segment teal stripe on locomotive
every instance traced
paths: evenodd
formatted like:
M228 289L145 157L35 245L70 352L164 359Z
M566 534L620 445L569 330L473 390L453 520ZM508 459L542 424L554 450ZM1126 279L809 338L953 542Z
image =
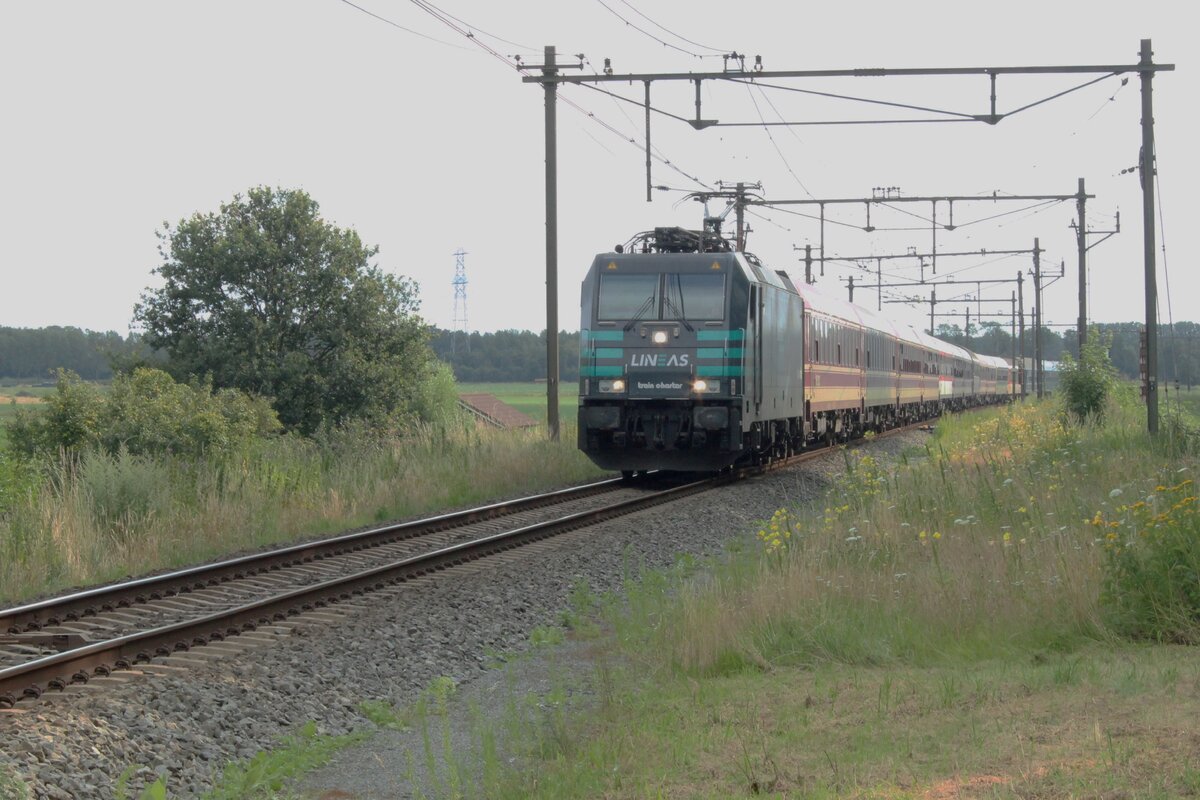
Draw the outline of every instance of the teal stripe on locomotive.
M744 351L740 348L697 348L697 359L741 359Z
M597 358L602 359L623 359L624 355L624 348L596 348L581 350L581 359L588 359Z
M698 365L696 368L696 374L700 377L741 377L744 369L740 366L716 366Z
M615 341L623 341L624 337L624 332L619 330L609 331L601 331L581 330L581 338L585 341L604 341L608 342Z
M727 341L742 340L744 337L744 331L740 329L735 330L700 330L696 332L696 337L698 341Z
M580 373L581 377L621 377L624 371L624 367L620 365L602 365L598 366L588 365L583 365L580 369Z

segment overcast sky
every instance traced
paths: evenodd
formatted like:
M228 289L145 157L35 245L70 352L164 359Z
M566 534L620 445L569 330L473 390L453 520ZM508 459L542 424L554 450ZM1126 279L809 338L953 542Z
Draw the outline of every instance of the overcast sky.
M0 273L0 325L34 327L55 324L124 332L159 260L155 230L261 184L307 190L327 218L380 246L379 266L419 281L425 318L446 328L452 325L454 250L466 249L470 329L544 328L543 106L541 89L409 0L356 0L360 6L437 42L391 26L339 0L209 0L205 2L22 2L0 1ZM438 0L436 7L459 18L499 53L537 64L547 43L600 69L608 56L616 73L720 71L725 49L762 57L765 69L1136 64L1139 38L1153 38L1156 61L1179 65L1153 81L1166 267L1159 251L1160 306L1166 322L1168 276L1174 318L1196 320L1200 281L1184 237L1194 223L1186 199L1197 184L1198 87L1190 58L1197 30L1184 2L779 2L624 0ZM720 180L762 181L766 199L865 197L876 187L898 186L905 195L1072 194L1080 176L1088 182L1088 228L1108 231L1119 208L1122 233L1090 251L1093 321L1143 319L1141 196L1135 166L1140 146L1140 91L1135 74L1124 87L1113 77L990 126L978 123L780 127L718 127L702 131L657 115L651 137L658 154L687 175L654 161L654 183L689 191ZM655 225L699 226L701 207L674 190L645 197L639 109L579 86L561 92L596 118L559 103L560 327L577 329L579 283L594 254ZM1041 207L1009 202L956 204L954 231L939 231L939 250L1026 249L1040 236L1048 271L1065 260L1068 276L1045 291L1046 321L1075 323L1077 284L1073 203ZM725 82L704 85L704 116L728 122L930 117L924 113ZM827 208L828 255L883 254L930 248L929 205L873 209L872 226L915 229L866 233L864 206ZM785 83L789 86L969 113L987 112L987 78L851 78ZM766 208L752 222L749 247L771 266L804 275L793 247L819 242L815 220ZM1000 77L998 107L1010 110L1091 79L1070 76ZM1008 278L1031 266L1028 257L942 259L938 272L962 279ZM654 105L683 117L695 113L691 87L656 83ZM828 268L819 287L845 295L843 276L864 271ZM915 262L884 262L896 279L917 275ZM889 304L884 310L911 321L928 320L925 312ZM607 86L640 102L642 86ZM984 297L1008 298L1010 286L984 290ZM965 225L1008 210L1019 213ZM664 46L617 15L673 46Z

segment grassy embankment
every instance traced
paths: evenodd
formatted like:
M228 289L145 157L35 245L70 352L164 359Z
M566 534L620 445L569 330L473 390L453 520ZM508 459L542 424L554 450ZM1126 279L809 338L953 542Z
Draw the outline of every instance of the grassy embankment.
M266 443L232 462L199 464L130 456L89 455L72 481L53 474L37 490L0 517L0 603L11 603L43 593L199 561L259 546L339 531L350 527L579 482L602 474L576 450L573 426L565 426L559 443L548 442L543 428L520 432L468 428L424 430L389 443L336 435L319 444L286 436ZM532 413L544 419L544 386L540 413L536 406L536 385L526 401Z
M524 723L537 723L523 772L511 773L494 756L495 729L480 730L479 768L446 763L447 786L497 797L793 797L820 798L1082 797L1167 798L1200 795L1200 657L1200 594L1194 595L1192 619L1165 613L1159 580L1200 593L1195 439L1189 453L1167 437L1151 444L1139 405L1114 409L1106 426L1065 427L1054 404L1029 405L944 420L929 445L893 466L847 451L848 475L818 507L778 509L727 559L700 573L684 568L631 581L623 595L596 602L604 632L596 641L598 710L576 719L556 708L524 714ZM1173 576L1152 572L1155 553L1168 552ZM1137 637L1155 619L1160 636L1191 645ZM565 618L588 632L577 609Z

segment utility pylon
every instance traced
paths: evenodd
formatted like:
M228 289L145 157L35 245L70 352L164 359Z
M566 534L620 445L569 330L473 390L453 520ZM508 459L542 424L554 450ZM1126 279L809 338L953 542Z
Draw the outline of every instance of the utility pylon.
M455 260L455 274L452 284L454 288L454 301L451 337L451 349L452 355L456 353L458 335L461 331L465 341L465 349L468 353L470 342L468 328L467 299L467 285L468 281L466 276L465 259L467 252L460 248L454 252Z

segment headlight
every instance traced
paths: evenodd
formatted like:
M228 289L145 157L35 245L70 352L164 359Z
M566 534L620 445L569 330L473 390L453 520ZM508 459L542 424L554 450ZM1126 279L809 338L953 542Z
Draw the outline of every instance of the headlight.
M694 381L692 388L695 393L718 393L720 390L719 385L719 381L710 381L703 379L698 379Z
M661 330L653 331L652 338L653 343L658 344L665 344L668 340L668 335L666 331Z
M625 391L625 381L622 379L615 379L613 380L601 380L599 383L599 391L602 393L620 393Z

